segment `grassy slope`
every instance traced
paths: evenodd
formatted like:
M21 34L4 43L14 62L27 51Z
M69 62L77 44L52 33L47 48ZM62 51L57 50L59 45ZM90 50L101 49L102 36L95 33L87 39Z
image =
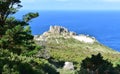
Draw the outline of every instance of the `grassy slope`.
M66 39L62 37L61 38L49 38L47 41L46 46L49 51L50 51L50 55L54 58L61 61L67 61L76 62L76 66L79 66L80 63L84 58L89 57L92 55L90 54L94 54L101 53L104 57L104 58L109 60L110 61L115 65L116 63L120 62L119 58L120 54L120 53L117 52L97 42L93 44L87 44L79 41L72 38L68 38ZM57 39L57 41L55 40ZM56 42L58 41L58 43Z

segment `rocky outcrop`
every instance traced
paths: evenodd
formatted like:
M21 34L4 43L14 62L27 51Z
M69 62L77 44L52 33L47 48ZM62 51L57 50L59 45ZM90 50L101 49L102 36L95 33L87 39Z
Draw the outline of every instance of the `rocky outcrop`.
M49 31L48 31L44 33L43 32L43 36L53 36L57 35L66 36L72 36L77 34L73 32L71 32L67 29L61 26L50 26L50 27Z
M91 37L86 35L80 34L82 35L78 35L74 32L69 31L68 29L61 26L50 26L49 30L48 31L43 33L42 35L38 35L34 36L34 40L41 41L48 41L46 40L53 37L54 38L64 37L62 38L73 38L81 42L88 43L92 44L97 41L94 37ZM57 40L55 41L58 43L59 43Z
M69 38L73 36L76 36L76 33L74 32L69 31L68 29L61 26L50 26L49 30L45 32L41 35L36 35L34 36L34 40L39 41L45 41L50 38L59 38L60 37Z

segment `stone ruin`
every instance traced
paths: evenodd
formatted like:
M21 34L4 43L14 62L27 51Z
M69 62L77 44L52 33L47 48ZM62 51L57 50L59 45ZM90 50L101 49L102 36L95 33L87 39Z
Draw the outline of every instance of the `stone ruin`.
M48 31L43 33L43 37L44 36L57 35L68 36L72 36L77 34L73 32L70 32L68 29L61 26L50 26L49 30Z

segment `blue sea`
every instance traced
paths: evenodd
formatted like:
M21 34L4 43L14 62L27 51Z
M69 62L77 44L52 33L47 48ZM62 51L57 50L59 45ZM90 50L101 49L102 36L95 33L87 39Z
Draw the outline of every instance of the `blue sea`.
M101 43L115 50L120 51L120 11L36 11L39 12L40 16L37 18L36 18L29 22L31 27L32 33L34 35L41 34L49 29L50 25L59 25L67 28L71 31L73 31L77 33L78 34L84 34L88 35L93 36ZM31 11L21 11L14 15L19 19L23 16L21 15L23 15Z

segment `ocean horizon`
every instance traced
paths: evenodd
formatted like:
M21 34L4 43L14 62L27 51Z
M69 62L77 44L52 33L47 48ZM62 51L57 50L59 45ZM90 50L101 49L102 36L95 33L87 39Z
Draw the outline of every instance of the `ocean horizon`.
M39 12L40 16L36 18L29 22L31 27L32 33L33 35L37 35L41 34L46 31L48 30L51 25L53 26L55 25L62 26L69 29L69 30L77 33L78 34L83 34L92 36L96 38L100 43L113 49L117 51L120 51L120 36L119 32L120 28L120 11L37 11L35 12ZM20 19L22 16L23 15L31 11L21 11L19 12L14 16L18 19Z

